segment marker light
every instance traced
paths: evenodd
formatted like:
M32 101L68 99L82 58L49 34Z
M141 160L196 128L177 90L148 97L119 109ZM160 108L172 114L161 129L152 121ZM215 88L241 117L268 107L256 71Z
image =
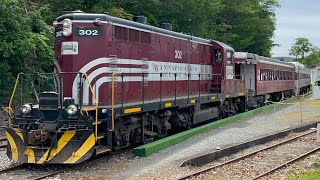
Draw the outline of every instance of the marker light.
M75 115L77 111L77 107L74 105L69 105L66 110L69 115Z
M63 25L63 29L62 34L67 37L71 35L72 33L72 21L69 19L64 19L62 23Z
M64 19L63 22L63 27L65 28L69 28L70 27L72 23L70 19Z
M30 104L25 104L21 107L21 111L23 114L27 114L31 112L32 108Z
M63 29L63 30L62 34L67 37L71 35L72 33L70 29Z

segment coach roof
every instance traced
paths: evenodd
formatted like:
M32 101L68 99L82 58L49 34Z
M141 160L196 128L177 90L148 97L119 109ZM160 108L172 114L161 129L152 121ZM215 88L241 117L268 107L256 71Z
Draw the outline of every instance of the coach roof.
M258 56L258 62L277 65L288 67L294 68L294 65L290 63L282 61L275 59L274 59L267 57L262 56Z

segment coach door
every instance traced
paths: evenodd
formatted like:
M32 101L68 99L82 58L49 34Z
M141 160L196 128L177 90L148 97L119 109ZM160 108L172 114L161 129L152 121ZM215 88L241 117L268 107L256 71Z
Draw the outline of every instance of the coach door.
M249 65L248 62L245 66L246 72L246 85L248 89L248 94L249 96L253 96L255 93L255 82L256 84L255 77L255 66L257 65L250 63Z

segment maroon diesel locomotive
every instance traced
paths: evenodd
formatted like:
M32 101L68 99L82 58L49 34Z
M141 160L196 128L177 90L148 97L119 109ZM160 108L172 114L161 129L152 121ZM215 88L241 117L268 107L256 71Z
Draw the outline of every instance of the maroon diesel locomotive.
M223 118L259 105L263 105L264 101L269 98L278 99L280 97L293 95L295 66L247 53L235 53L233 48L221 42L204 39L171 31L171 24L165 23L159 28L148 25L145 17L139 16L130 21L101 14L90 14L79 12L59 16L54 23L55 33L54 90L37 93L35 102L26 102L21 108L21 112L14 114L11 103L12 98L7 109L11 119L10 125L5 128L9 144L7 153L10 158L16 161L41 164L46 163L61 163L70 164L82 162L93 155L130 146L130 145L146 143L166 136L170 132L182 131L215 118ZM17 77L16 88L21 76Z

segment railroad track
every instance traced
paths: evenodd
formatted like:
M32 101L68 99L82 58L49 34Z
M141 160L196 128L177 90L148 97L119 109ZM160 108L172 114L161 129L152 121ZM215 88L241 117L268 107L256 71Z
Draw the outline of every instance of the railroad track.
M54 170L44 171L42 170L44 166L47 167L43 169L53 169L55 168L50 168L51 165L38 166L36 165L21 164L0 170L0 177L5 174L8 173L15 175L18 174L18 176L23 176L23 179L39 180L55 176L56 175L61 174L65 172L78 169L92 165L101 162L105 161L111 157L110 155L102 155L90 159L79 164L75 165L66 166L62 168L62 167L57 169L59 170ZM0 148L5 148L8 146L5 144L1 144L1 143L6 141L8 139L4 138L0 138L0 144ZM112 155L115 155L123 153L125 151L131 150L130 148L126 149L125 147L125 149L112 153ZM18 173L22 170L22 171L27 170L24 172Z
M43 179L55 176L55 175L63 173L68 171L75 170L78 168L80 168L94 164L104 160L107 158L111 158L108 156L103 156L105 157L96 158L98 159L89 160L80 164L71 166L71 165L61 169L52 171L53 172L44 172L38 169L30 170L28 171L28 169L31 167L28 167L24 164L22 164L4 169L0 170L0 176L3 174L7 173L16 174L21 170L27 170L27 171L20 174L21 177L22 175L24 179L40 180ZM24 174L28 174L28 175L24 175ZM29 175L31 174L33 174L34 175Z
M206 169L199 170L189 174L182 177L179 177L178 180L182 180L198 176L214 169L234 163L238 162L247 158L252 157L256 155L261 152L276 148L277 147L282 146L280 145L288 144L293 141L300 140L298 139L307 136L311 134L316 133L316 130L312 130L302 134L280 142L266 147L235 158L226 161L219 164L210 166L205 168ZM305 157L320 150L320 146L317 146L317 147L303 154L281 164L269 170L262 173L257 176L252 178L252 180L260 179L261 178L271 174L277 170L281 169L288 165Z
M113 156L107 155L102 155L88 160L76 165L72 165L63 167L58 168L58 170L49 170L49 172L48 173L48 169L53 169L55 168L50 168L51 165L40 166L36 167L31 165L23 164L11 167L1 170L0 171L0 176L6 173L9 173L14 175L18 175L17 179L20 179L20 177L23 177L23 179L38 180L49 178L62 173L87 167L91 165L93 165L100 162L104 162ZM112 154L115 155L119 154L126 150L122 150L122 151ZM47 170L42 170L45 169ZM18 172L21 171L20 173Z
M56 175L63 173L68 171L75 170L78 168L86 167L99 162L110 158L110 156L104 156L99 158L93 159L89 159L88 161L84 162L83 162L80 164L68 167L64 169L59 170L47 173L47 174L31 178L31 179L35 180L39 180L55 176Z
M7 138L0 138L0 143L1 141L0 146L0 150L2 148L6 148L7 146L7 144L1 144L6 141L7 141Z
M23 169L25 167L22 165L18 165L10 167L0 170L0 175L5 173L9 173L15 171Z

